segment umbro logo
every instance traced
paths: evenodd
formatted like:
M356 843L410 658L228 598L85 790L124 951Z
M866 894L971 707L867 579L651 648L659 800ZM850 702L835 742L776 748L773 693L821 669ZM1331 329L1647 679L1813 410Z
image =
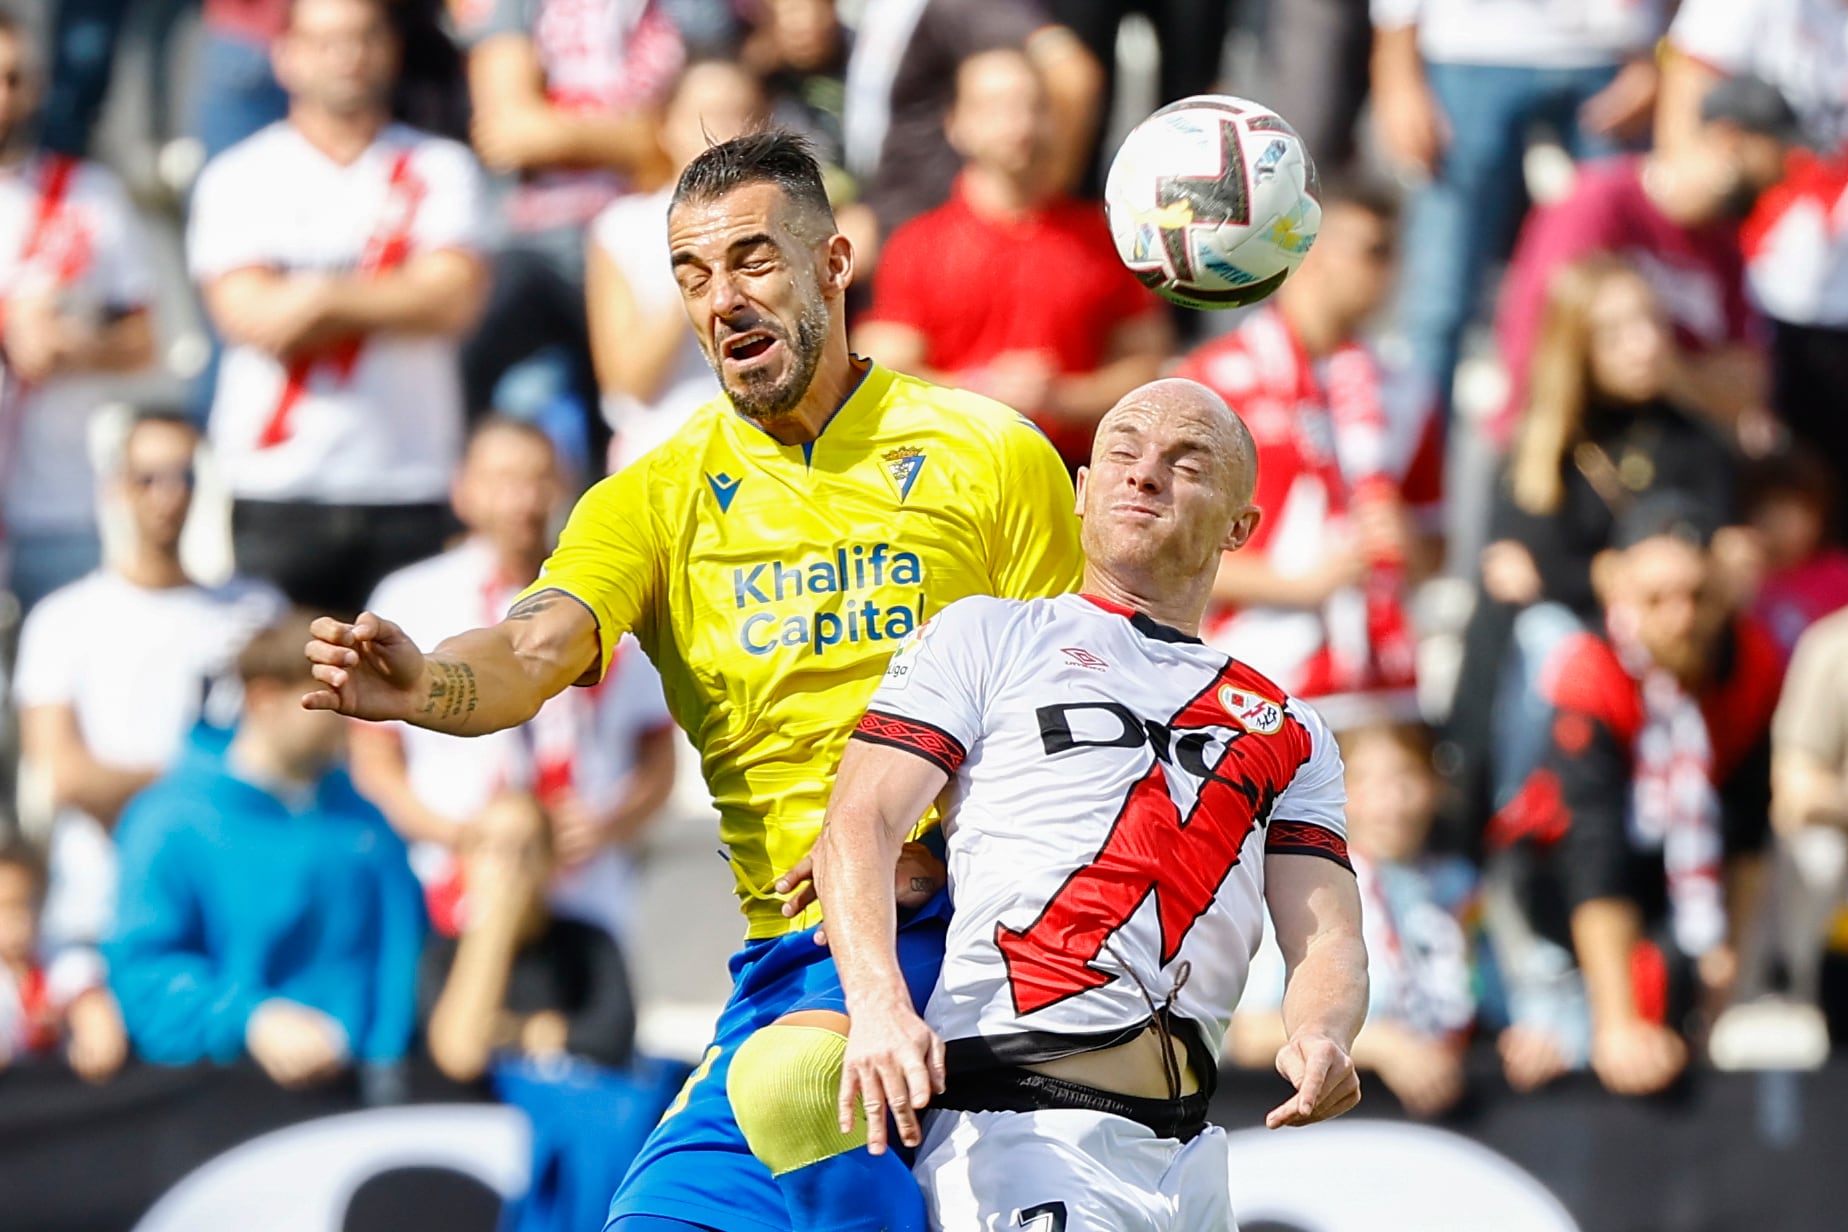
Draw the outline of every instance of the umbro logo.
M717 475L708 474L706 477L709 485L722 513L727 511L742 482L741 478L733 478L728 473L722 472Z
M1082 648L1074 647L1066 647L1061 651L1072 664L1089 670L1100 671L1108 670L1107 662L1092 652Z

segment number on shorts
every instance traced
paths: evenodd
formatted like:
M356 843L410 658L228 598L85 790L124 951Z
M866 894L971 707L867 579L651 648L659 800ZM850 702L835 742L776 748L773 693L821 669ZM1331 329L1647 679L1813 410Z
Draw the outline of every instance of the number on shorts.
M1065 1232L1067 1218L1066 1205L1061 1202L1050 1202L1016 1210L1013 1219L1013 1226L1032 1232Z

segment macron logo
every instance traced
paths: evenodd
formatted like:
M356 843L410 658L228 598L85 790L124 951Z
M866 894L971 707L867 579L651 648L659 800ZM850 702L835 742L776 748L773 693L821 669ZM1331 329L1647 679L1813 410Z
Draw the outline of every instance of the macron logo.
M708 474L706 478L722 513L727 511L742 482L741 478L733 478L726 473L722 472L716 476Z

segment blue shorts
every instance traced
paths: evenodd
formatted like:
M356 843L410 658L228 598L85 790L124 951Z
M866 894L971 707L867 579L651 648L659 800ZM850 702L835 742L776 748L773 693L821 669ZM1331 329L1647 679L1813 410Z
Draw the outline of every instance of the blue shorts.
M610 1205L609 1220L631 1213L676 1218L733 1232L794 1232L783 1195L767 1168L751 1153L736 1123L727 1094L729 1064L738 1047L757 1030L790 1013L812 1010L846 1011L843 991L830 952L815 944L812 930L747 943L729 962L735 986L702 1061L641 1150ZM921 1011L936 982L943 956L950 908L947 893L941 891L925 905L901 917L897 939L898 958L915 1006Z

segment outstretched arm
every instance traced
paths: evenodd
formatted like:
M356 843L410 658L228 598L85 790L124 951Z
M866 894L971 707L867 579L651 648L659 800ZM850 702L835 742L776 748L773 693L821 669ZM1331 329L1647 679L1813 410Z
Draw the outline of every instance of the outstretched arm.
M1351 1055L1355 1038L1365 1019L1369 990L1366 954L1361 932L1361 906L1354 874L1344 866L1318 856L1277 853L1266 857L1265 894L1288 973L1282 1010L1288 1041L1277 1055L1277 1068L1297 1089L1297 1094L1267 1115L1267 1126L1303 1125L1341 1115L1360 1101L1360 1085Z
M879 1153L885 1148L885 1107L892 1109L904 1143L915 1146L922 1139L915 1115L944 1084L943 1044L916 1015L897 957L895 889L892 874L905 838L947 782L947 772L932 762L900 748L854 740L845 749L815 857L815 881L846 999L851 1026L840 1095L842 1132L853 1128L856 1098L866 1103L869 1151Z
M303 696L304 708L331 710L366 720L400 720L453 735L478 735L522 724L533 717L546 700L595 670L601 651L596 620L585 606L559 590L537 592L514 606L500 623L451 637L426 655L394 624L368 611L349 624L327 617L316 620L305 652L322 687Z

